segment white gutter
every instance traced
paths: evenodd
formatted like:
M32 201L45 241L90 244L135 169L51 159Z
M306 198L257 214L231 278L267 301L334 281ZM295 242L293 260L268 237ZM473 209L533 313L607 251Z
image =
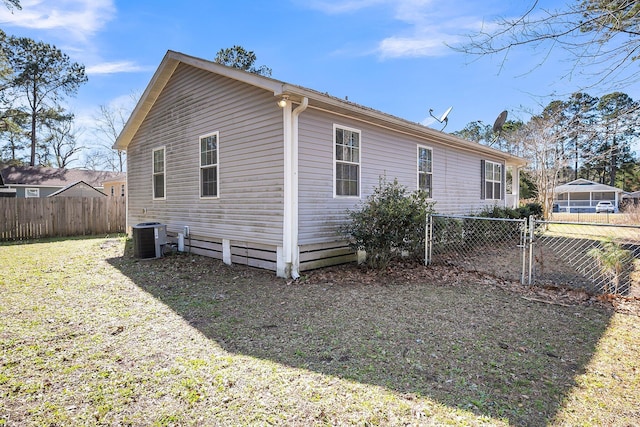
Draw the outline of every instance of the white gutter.
M298 129L299 115L306 110L308 103L308 98L304 97L299 105L295 110L291 111L291 104L288 100L283 110L284 140L284 188L283 243L284 260L288 271L288 275L294 279L299 278L298 220L298 156L299 134Z

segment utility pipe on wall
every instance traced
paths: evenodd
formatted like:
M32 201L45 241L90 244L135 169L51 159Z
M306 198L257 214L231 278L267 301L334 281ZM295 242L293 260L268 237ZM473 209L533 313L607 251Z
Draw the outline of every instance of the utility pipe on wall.
M284 170L284 196L283 241L284 261L286 265L286 270L284 274L289 275L294 279L299 278L298 220L298 149L299 139L298 130L299 116L308 107L308 98L304 97L299 105L295 110L291 111L291 105L287 100L283 110L284 140L284 151L285 155Z
M293 279L299 278L299 253L298 238L299 220L298 191L298 185L299 151L299 117L301 113L305 111L308 106L308 98L304 97L301 103L292 113L292 166L292 218L291 247L292 251L291 270L291 275Z

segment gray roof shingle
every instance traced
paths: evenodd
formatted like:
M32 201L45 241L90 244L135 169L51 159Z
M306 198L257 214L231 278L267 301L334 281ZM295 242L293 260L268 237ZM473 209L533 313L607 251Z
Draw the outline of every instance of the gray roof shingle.
M103 182L123 178L127 175L126 174L117 172L84 170L78 169L59 169L42 167L20 166L6 166L0 166L0 181L5 185L28 185L54 187L65 187L79 181L83 181L88 184L94 187L102 187Z

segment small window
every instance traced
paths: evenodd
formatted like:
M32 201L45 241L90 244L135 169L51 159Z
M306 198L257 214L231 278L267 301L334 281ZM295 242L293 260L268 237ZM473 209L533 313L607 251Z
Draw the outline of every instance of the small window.
M484 198L490 200L497 200L502 199L502 166L501 164L489 161L484 161Z
M125 195L125 186L123 183L121 186L121 197L124 197Z
M432 198L432 150L426 147L418 146L418 158L417 162L418 176L418 189L426 192L428 198Z
M360 154L360 131L351 129L334 126L335 166L335 196L359 196Z
M153 150L153 199L165 199L165 147Z
M218 185L219 181L218 176L218 132L212 134L200 137L200 179L201 197L218 197Z
M110 194L111 196L115 196L115 188L112 184L112 186L110 186Z
M39 198L40 196L39 188L26 188L25 191L25 198Z

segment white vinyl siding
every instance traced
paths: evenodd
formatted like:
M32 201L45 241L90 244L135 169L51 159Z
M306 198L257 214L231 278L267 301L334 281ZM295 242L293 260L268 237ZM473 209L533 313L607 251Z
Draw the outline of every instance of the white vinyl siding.
M218 197L218 182L219 184L218 173L219 143L219 134L217 132L200 137L200 197Z
M348 128L342 126L334 125L334 135L335 157L334 165L335 175L335 196L347 196L358 197L360 194L360 147L361 134L359 130Z
M282 244L284 169L282 110L273 100L273 92L257 88L186 65L181 64L168 82L137 132L127 150L127 170L128 224L155 221L167 224L168 233L180 233L188 225L193 239L228 239L234 242L253 242L274 247ZM218 197L200 197L200 157L199 138L213 132L219 133L218 167ZM150 185L152 149L156 148L159 140L166 148L166 200L153 200ZM326 135L331 144L331 123ZM326 168L331 175L332 169L330 161Z
M489 161L484 161L484 198L488 200L498 200L502 199L502 164Z
M153 150L152 155L152 175L153 199L165 199L165 186L166 181L165 176L165 148L161 147Z
M466 214L480 210L488 204L480 197L481 160L486 157L471 150L460 150L440 143L406 135L365 122L341 117L341 126L361 130L361 134L366 140L366 150L360 150L360 197L336 197L334 168L335 158L335 124L339 118L329 112L309 108L300 116L299 203L299 240L302 252L307 245L328 245L341 238L335 230L347 220L346 211L356 209L360 201L370 195L382 179L388 182L397 177L399 183L410 189L417 189L417 146L428 147L432 152L432 200L438 213L457 214ZM492 162L499 160L491 157Z
M433 196L433 184L432 180L433 176L433 156L432 149L424 146L417 146L418 153L417 160L418 178L417 176L418 188L419 190L423 190L427 193L427 197L432 198Z

